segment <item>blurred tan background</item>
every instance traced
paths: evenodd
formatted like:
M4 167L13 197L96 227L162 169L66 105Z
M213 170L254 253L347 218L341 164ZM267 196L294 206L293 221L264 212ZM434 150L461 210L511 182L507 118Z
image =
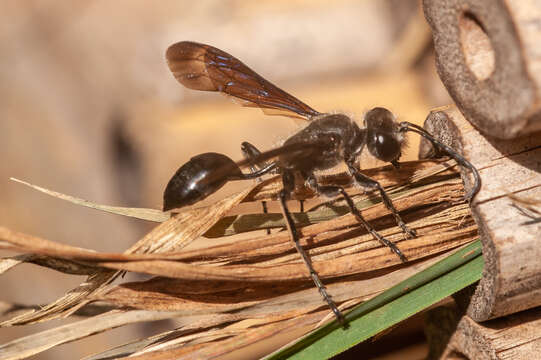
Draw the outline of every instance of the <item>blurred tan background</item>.
M161 208L163 188L177 168L195 154L210 151L221 152L235 159L241 159L240 142L249 141L264 150L273 147L303 124L284 117L267 117L259 109L243 108L221 95L187 90L177 83L168 70L164 57L165 49L175 41L190 40L211 44L234 55L263 76L321 112L344 111L362 122L362 113L375 106L385 106L404 120L422 123L430 108L447 104L450 100L435 73L431 47L431 36L416 0L340 0L331 2L310 0L236 1L210 0L188 1L83 1L55 0L29 1L3 0L0 14L0 225L60 242L103 251L123 251L154 225L75 206L46 196L9 180L14 177L51 189L104 204ZM84 279L65 276L25 264L0 278L1 301L38 304L52 301ZM39 359L78 358L157 331L155 327L135 327L113 331L114 335L99 336L45 352ZM45 324L26 328L0 329L1 343L51 326ZM415 158L418 139L412 138L406 160ZM366 167L378 165L368 157L361 163Z

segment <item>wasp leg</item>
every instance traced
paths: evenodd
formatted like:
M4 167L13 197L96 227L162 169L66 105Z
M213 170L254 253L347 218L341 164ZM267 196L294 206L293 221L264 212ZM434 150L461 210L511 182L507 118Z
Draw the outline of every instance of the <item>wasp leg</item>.
M345 190L345 189L339 186L322 186L318 184L314 176L313 175L308 178L308 185L318 192L318 193L331 198L342 195L348 206L351 212L355 217L375 239L381 242L385 246L389 248L400 258L402 262L406 262L407 258L396 245L378 233L363 217L350 196Z
M313 267L309 257L300 244L299 236L292 217L286 202L294 188L294 177L292 173L287 170L283 172L282 176L284 188L280 192L280 203L287 227L290 233L292 240L297 251L310 272L310 275L318 290L333 312L340 324L347 327L344 317L330 296L327 292L325 287Z
M382 198L384 205L390 210L394 217L398 226L402 229L404 233L405 233L411 237L416 237L416 231L411 229L404 223L395 207L380 183L368 177L363 174L356 168L352 164L348 164L349 170L354 177L357 183L363 187L378 190Z
M250 160L254 159L262 153L255 147L255 146L248 142L243 142L241 145L241 150L243 154L246 159ZM267 215L268 211L267 202L264 200L261 202L263 213ZM252 173L256 172L258 167L255 163L250 163L250 169ZM267 236L271 233L271 229L266 229ZM262 180L258 178L257 181L259 182ZM263 166L266 164L260 164Z

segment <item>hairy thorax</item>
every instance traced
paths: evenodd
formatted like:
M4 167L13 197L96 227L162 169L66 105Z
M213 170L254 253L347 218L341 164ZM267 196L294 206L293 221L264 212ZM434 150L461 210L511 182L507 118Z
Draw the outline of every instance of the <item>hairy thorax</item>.
M348 153L356 151L354 149L350 149L353 139L359 137L362 131L356 123L350 118L343 114L321 114L314 119L310 124L286 140L283 146L288 146L298 144L298 149L293 150L280 156L279 161L280 167L299 171L309 173L314 171L332 168L345 159Z

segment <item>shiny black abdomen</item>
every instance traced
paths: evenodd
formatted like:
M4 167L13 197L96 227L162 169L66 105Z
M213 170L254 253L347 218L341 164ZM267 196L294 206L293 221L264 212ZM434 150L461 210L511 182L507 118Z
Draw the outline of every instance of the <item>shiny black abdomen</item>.
M242 172L235 162L225 155L217 153L204 153L193 157L187 163L180 167L168 183L164 193L164 203L163 210L165 211L190 205L202 200L222 187L230 178L242 176Z

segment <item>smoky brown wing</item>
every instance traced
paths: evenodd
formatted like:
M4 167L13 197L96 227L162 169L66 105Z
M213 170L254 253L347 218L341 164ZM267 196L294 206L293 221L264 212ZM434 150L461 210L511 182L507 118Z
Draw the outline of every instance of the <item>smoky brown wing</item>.
M170 70L179 82L190 89L208 91L218 91L234 97L243 101L245 106L249 106L295 113L309 120L313 116L318 115L318 112L286 92L266 80L230 54L211 46L187 41L172 44L167 50L166 57Z

